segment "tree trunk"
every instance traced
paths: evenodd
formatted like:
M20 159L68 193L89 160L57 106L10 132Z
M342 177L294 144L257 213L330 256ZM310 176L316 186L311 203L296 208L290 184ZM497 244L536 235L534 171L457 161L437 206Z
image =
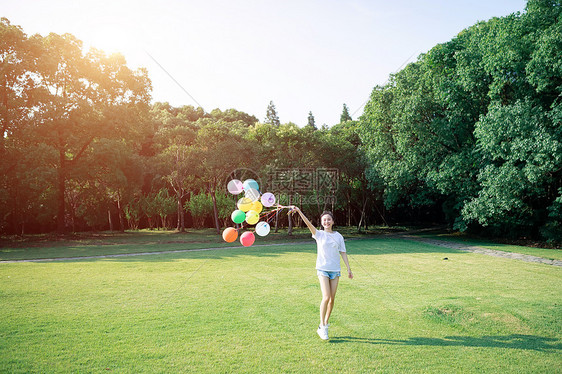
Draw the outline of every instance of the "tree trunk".
M288 235L291 236L292 236L293 232L293 227L292 216L290 213L288 216ZM293 205L292 204L292 196L289 196L289 206Z
M178 216L177 225L177 230L180 232L185 232L185 213L183 207L182 201L182 197L180 193L179 193L175 196L177 196L177 212Z
M366 210L367 198L364 198L360 217L359 222L357 228L357 232L360 233L361 233L361 228L366 219L366 215L365 210Z
M19 200L18 195L18 191L16 188L15 195L13 201L11 220L11 232L15 234L15 235L19 235L20 229L19 211L18 209L19 203L18 205Z
M389 227L389 226L384 216L378 208L376 202L374 204L375 208L381 217L386 226Z
M63 234L66 232L65 221L65 185L66 179L65 172L66 174L65 165L65 156L62 150L59 153L60 166L59 164L57 179L58 177L57 201L58 205L57 214L57 231L59 234Z
M302 219L299 214L296 214L296 226L300 228L301 227L303 227L303 223ZM302 199L302 195L299 195L299 207L302 208L303 204Z
M120 229L119 229L122 234L125 230L124 214L123 211L121 204L121 200L120 196L117 202L118 214Z
M114 227L111 214L111 210L109 209L108 208L108 213L109 229L110 231L114 231Z
M216 198L214 190L210 187L209 186L209 191L211 195L213 204L213 209L215 225L216 226L217 234L220 235L221 231L220 223L218 217L218 209L217 207Z
M75 209L73 208L71 208L71 220L72 232L76 232L76 220Z
M350 227L351 227L351 200L349 192L347 194L347 226Z

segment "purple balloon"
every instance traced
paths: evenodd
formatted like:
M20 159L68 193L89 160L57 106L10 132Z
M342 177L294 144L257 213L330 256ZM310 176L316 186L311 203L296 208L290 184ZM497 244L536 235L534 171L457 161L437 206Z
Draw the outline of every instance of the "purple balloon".
M266 207L270 207L274 205L276 201L275 195L269 192L267 192L262 195L261 200L262 204Z

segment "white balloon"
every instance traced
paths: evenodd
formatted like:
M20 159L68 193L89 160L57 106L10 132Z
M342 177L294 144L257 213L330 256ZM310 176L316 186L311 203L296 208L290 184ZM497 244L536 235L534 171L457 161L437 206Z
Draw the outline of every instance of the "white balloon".
M259 221L255 227L255 232L260 236L265 236L269 234L270 230L270 226L267 222L263 221Z
M230 181L229 181L227 185L227 188L230 193L236 195L240 194L243 190L243 184L240 180L234 179Z
M252 200L252 202L254 202L256 201L260 198L260 194L258 190L254 188L248 188L250 189L245 189L245 197L246 197Z

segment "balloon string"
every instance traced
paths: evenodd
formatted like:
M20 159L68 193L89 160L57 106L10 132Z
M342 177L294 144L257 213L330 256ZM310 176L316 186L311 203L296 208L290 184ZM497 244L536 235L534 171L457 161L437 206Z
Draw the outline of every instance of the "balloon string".
M275 216L279 210L277 209L274 210L269 212L266 216L265 220L269 225L272 222L275 217Z
M275 214L273 214L267 219L267 223L269 224L274 220L275 216ZM274 212L277 213L277 211Z
M289 206L285 206L278 204L277 204L275 209L274 209L270 211L264 212L260 215L260 219L265 222L269 224L273 221L276 215L279 211L288 208L292 208ZM238 231L246 229L250 225L245 221L240 224L240 227L236 229ZM290 214L291 212L287 213Z

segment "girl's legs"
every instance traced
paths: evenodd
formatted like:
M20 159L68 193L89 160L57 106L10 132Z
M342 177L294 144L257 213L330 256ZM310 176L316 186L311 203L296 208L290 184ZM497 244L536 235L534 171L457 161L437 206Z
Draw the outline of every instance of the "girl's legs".
M327 325L334 305L335 297L338 285L339 280L339 276L329 281L330 283L331 298L329 304L328 302L328 307L326 311L325 320L325 324Z
M322 300L320 306L320 322L321 326L327 325L333 308L336 293L339 280L339 276L331 280L327 277L323 276L318 276L320 282L322 294Z

